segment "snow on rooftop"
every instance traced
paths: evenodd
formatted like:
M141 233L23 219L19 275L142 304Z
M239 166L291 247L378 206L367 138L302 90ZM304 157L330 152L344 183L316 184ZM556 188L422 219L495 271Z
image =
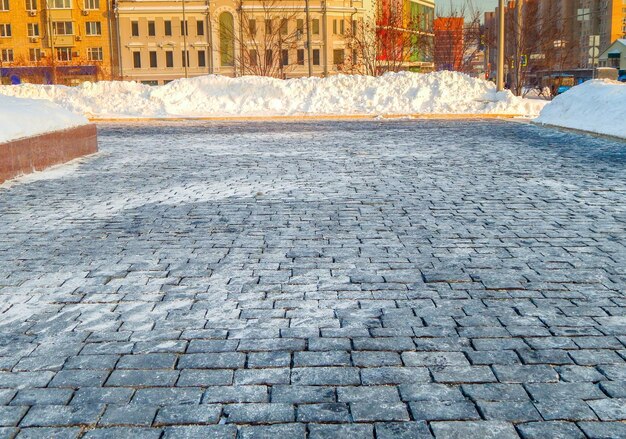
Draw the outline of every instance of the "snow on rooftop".
M61 130L87 124L88 120L84 116L73 113L55 104L44 100L26 99L20 99L0 94L0 143L41 134L48 132Z
M545 106L540 115L534 122L569 128L618 137L626 138L626 84L615 81L605 80L593 80L572 88L568 91L556 97L549 105Z
M493 83L455 72L440 72L425 74L403 72L386 74L380 77L349 75L338 75L325 78L305 78L286 80L250 76L237 78L215 75L176 80L164 86L150 86L134 82L105 81L94 83L88 82L76 87L25 84L16 86L0 86L0 94L19 97L47 99L67 109L92 118L143 118L210 117L285 116L310 115L395 115L424 114L510 114L536 116L546 102L515 97L509 91L497 92Z

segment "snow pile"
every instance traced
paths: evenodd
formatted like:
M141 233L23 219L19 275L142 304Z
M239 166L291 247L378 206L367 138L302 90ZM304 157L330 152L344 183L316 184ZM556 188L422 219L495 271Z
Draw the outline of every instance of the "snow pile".
M50 102L32 99L21 99L0 95L0 143L21 138L28 137L87 124L88 120L83 116L73 113Z
M306 78L287 80L253 76L237 78L213 75L177 80L163 86L154 87L133 82L107 82L85 83L77 87L33 85L0 86L0 93L13 96L46 99L58 104L69 110L94 118L156 118L179 117L260 116L319 115L403 115L423 113L432 114L512 114L536 116L545 102L517 98L507 91L497 93L492 83L455 72L440 72L425 74L403 72L386 74L380 77L339 75L326 78Z
M558 96L542 110L540 115L535 122L619 137L626 138L626 84L608 80L593 80L572 88L563 94Z

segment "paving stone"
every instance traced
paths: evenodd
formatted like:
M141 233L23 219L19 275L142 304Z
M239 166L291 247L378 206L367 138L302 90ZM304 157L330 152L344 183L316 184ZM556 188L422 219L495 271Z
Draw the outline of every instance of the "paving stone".
M413 367L381 367L377 368L367 368L361 370L361 374L363 385L384 385L401 384L422 383L431 381L430 375L427 368Z
M74 391L69 389L44 388L46 389L28 389L20 390L11 402L11 405L21 405L25 406L44 405L66 405L72 397Z
M554 400L547 401L535 402L535 406L545 420L558 420L581 421L593 420L597 419L596 416L586 403L581 400L561 400L557 405Z
M581 422L577 424L589 439L610 439L626 437L626 424L622 422Z
M271 402L296 404L319 403L329 403L335 401L335 392L333 388L329 387L308 386L298 385L288 386L278 385L272 387L271 394ZM340 402L346 402L341 400L340 400ZM355 389L358 387L352 387Z
M293 405L282 403L251 403L247 404L239 404L225 405L224 412L227 417L229 423L236 423L251 424L255 423L260 424L280 423L293 422L295 419L295 410Z
M123 404L129 402L134 393L134 389L126 388L111 388L89 387L83 387L76 391L71 401L71 405L98 404ZM62 391L65 389L54 389L57 390Z
M317 385L321 386L344 385L353 385L360 384L359 370L357 368L343 367L314 367L310 368L296 368L292 369L291 380L292 384L305 385Z
M201 370L185 369L180 372L180 377L178 378L177 385L183 387L195 387L222 386L227 386L233 384L233 370L220 370L216 369L210 370ZM167 378L174 379L176 375L174 374Z
M379 439L430 439L433 437L429 430L428 425L424 422L386 422L384 423L377 423L375 427L376 433L376 437Z
M300 438L304 439L306 436L306 429L304 424L284 424L281 425L244 426L240 429L239 438L244 439L296 439Z
M178 378L178 372L174 371L165 371L161 370L157 371L139 370L114 370L106 381L106 386L119 387L149 387L162 386L164 387L173 386L176 382Z
M289 384L292 378L290 369L286 368L276 368L272 369L239 369L235 371L234 380L234 385L268 385Z
M291 352L282 352L278 351L276 352L256 352L248 354L247 363L247 368L289 367L291 363Z
M20 427L45 427L91 425L95 425L106 406L98 404L87 405L77 406L57 406L53 405L39 406L32 407L20 423Z
M81 433L81 428L77 427L58 428L48 427L41 427L37 428L21 428L16 437L20 439L47 439L51 438L58 439L75 439L79 437ZM6 437L12 437L11 435Z
M505 383L530 383L553 382L558 382L558 375L552 367L547 365L494 365L493 370L498 380L499 381Z
M164 406L160 408L154 421L156 425L175 425L192 424L196 425L207 424L217 424L219 420L221 412L221 406L217 405L201 404L203 405L180 405Z
M482 383L495 382L496 378L490 368L485 366L450 366L439 369L430 367L435 381L441 383Z
M409 403L414 420L421 421L464 420L474 420L481 419L473 403L469 401L444 401L440 402L432 401L419 401Z
M119 426L123 425L134 426L151 426L157 411L156 406L135 405L131 406L123 405L118 406L114 405L108 405L105 412L98 423L101 426Z
M147 405L170 405L199 404L202 398L203 392L201 388L180 388L152 388L138 389L135 393L131 401L132 404Z
M600 390L599 386L589 383L530 383L525 386L532 398L539 401L546 400L579 399L585 399L583 400L602 398L606 398L606 395Z
M471 437L480 437L486 439L505 439L518 438L516 431L512 424L504 422L494 421L468 421L464 422L458 421L452 422L432 422L431 427L437 439L463 439Z
M517 428L520 434L523 439L531 439L558 438L585 439L585 436L581 430L574 423L559 421L549 421L547 422L533 422L518 424Z
M268 402L268 390L266 386L213 386L207 387L202 399L203 404L219 403L253 403ZM276 387L274 387L273 392L276 392ZM287 401L276 401L279 402L289 402Z
M87 431L81 438L94 439L113 439L123 437L130 437L140 439L156 439L160 438L162 431L159 429L155 429L131 427L112 427L108 428L103 428Z
M171 354L156 354L143 354L125 355L121 357L116 366L119 369L173 369L177 359L175 355ZM185 357L184 355L181 360L182 361Z
M308 439L325 439L343 437L348 437L358 439L373 439L374 435L373 425L369 424L340 424L336 425L328 424L309 424L308 428L309 432Z
M613 398L609 399L603 399L588 401L588 404L602 421L622 421L626 420L626 398Z
M17 426L20 420L21 420L28 410L28 407L22 406L0 406L0 427L12 427Z
M462 401L466 399L461 392L459 386L440 384L411 384L398 386L403 401Z
M513 422L540 421L542 419L532 403L529 401L482 401L478 400L476 403L484 419Z
M355 422L382 421L407 421L410 419L406 405L404 403L396 402L379 402L375 405L370 402L356 402L350 403L350 407L353 418Z
M215 439L235 439L237 435L237 427L230 425L212 425L208 426L182 426L168 427L164 428L163 439L204 439L208 438Z
M626 381L608 381L600 383L600 388L608 395L613 398L626 398Z
M345 423L350 422L350 413L348 405L343 403L324 403L320 404L303 404L298 406L297 413L297 418L298 422L309 422L330 423L341 422Z
M463 393L474 400L491 401L529 401L529 396L524 388L519 384L509 384L489 383L487 384L464 384L462 387Z

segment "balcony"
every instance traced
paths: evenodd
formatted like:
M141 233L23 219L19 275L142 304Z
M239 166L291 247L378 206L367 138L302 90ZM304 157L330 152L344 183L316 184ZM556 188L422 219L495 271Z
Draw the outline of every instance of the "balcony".
M55 47L71 47L75 45L75 37L72 35L59 35L53 37L53 43Z

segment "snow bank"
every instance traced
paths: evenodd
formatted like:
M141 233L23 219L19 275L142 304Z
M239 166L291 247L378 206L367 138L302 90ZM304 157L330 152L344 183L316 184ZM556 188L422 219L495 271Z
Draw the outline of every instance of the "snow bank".
M52 131L56 131L87 124L88 120L83 116L73 113L50 102L32 99L20 99L0 94L0 143L41 134Z
M534 122L547 124L619 137L626 138L626 84L608 80L593 80L572 88L565 93L556 97L549 105L545 106L540 115Z
M85 83L77 87L32 85L0 86L0 94L49 100L69 110L95 118L156 118L179 117L260 116L315 115L380 115L428 113L447 114L516 114L536 116L545 102L521 99L507 91L497 93L492 83L454 72L421 73L388 73L381 77L337 75L326 78L306 78L286 80L263 77L247 77L235 78L213 75L177 80L163 86L154 87L133 82L107 82Z

